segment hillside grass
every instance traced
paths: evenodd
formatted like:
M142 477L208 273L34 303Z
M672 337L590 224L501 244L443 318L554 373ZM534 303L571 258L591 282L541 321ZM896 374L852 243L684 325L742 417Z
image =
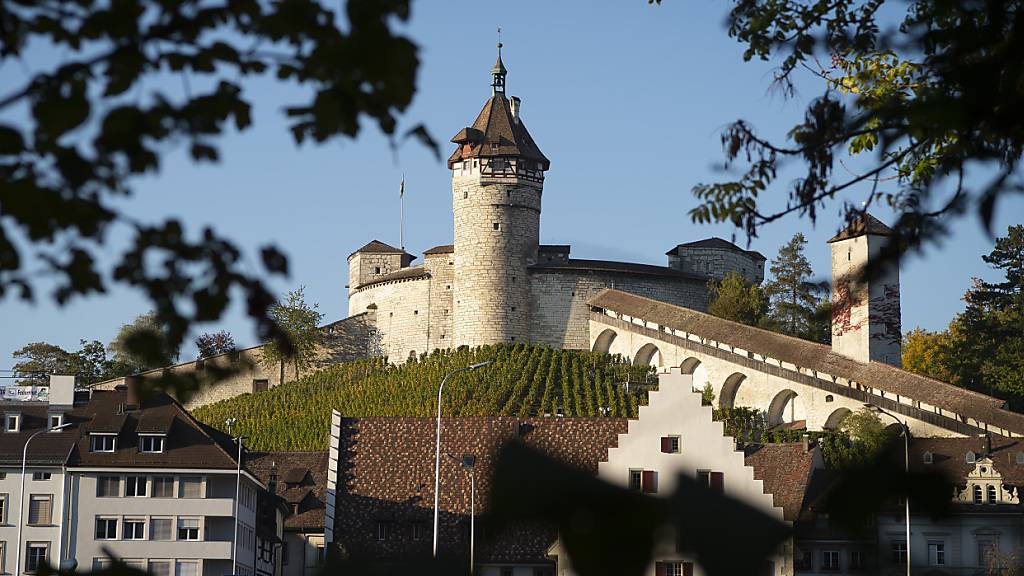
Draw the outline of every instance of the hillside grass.
M543 415L636 417L638 406L646 402L646 386L631 387L627 393L625 383L652 384L656 382L652 366L632 366L620 356L576 350L560 350L529 344L499 345L435 352L396 366L379 359L364 360L331 366L303 379L254 394L246 394L196 409L193 414L201 421L222 430L228 417L237 418L232 432L247 436L246 445L253 450L326 450L331 410L336 408L345 416L435 416L437 388L446 372L492 358L496 363L482 369L453 376L446 385L442 401L443 414L453 416Z

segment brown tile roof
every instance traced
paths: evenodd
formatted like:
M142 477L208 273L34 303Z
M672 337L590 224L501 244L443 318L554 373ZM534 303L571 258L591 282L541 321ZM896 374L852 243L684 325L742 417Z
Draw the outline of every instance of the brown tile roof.
M391 417L343 418L336 519L336 538L353 557L404 559L430 555L433 501L435 420L431 418ZM626 432L626 419L609 418L557 418L465 417L442 419L442 450L458 458L468 453L476 456L477 514L486 511L498 449L509 440L519 440L571 466L596 475L598 462L606 458L607 449L616 444L618 434ZM470 507L470 484L466 470L450 458L442 456L440 509L442 520L440 539L445 554L463 553L468 545L467 530ZM547 563L545 553L556 537L555 527L543 526L503 533L491 542L477 540L477 557L479 562ZM394 538L380 543L377 539L377 522L385 522L392 526ZM427 527L426 537L418 542L411 538L412 523L423 522Z
M375 239L366 244L360 248L352 252L349 256L349 258L358 253L405 254L409 256L413 256L403 250L392 246Z
M974 453L978 459L986 456L991 459L995 470L1001 473L1005 482L1013 486L1024 487L1024 463L1018 463L1018 453L1024 453L1024 442L1020 439L1008 439L996 436L992 438L990 451L984 438L974 437L950 438L912 438L910 456L911 469L918 472L937 471L953 483L963 485L968 473L974 470L974 464L967 462L966 456L969 451ZM926 464L923 457L926 452L932 453L932 464Z
M48 428L48 415L51 410L46 403L11 402L0 403L0 417L6 413L17 413L21 415L20 432L7 432L0 429L0 465L20 466L26 441L34 434ZM65 421L74 424L60 431L40 434L30 443L27 455L28 465L57 466L65 464L78 436L78 428L83 420L81 407L65 413Z
M377 277L365 283L356 286L356 290L369 286L381 283L392 281L423 278L429 276L429 274L423 265L418 265L400 269L400 270Z
M889 227L870 214L865 212L862 217L856 220L850 225L829 240L828 243L832 243L838 241L857 237L865 235L871 235L894 236L895 232Z
M700 312L612 289L605 289L588 300L591 306L654 322L673 329L699 335L710 340L744 349L798 366L853 381L870 388L913 399L1019 433L1024 433L1024 415L1003 409L1004 401L986 395L922 376L879 362L861 363L834 352L829 346L745 325Z
M123 425L119 430L115 453L94 453L90 451L90 431L107 431L105 423L116 419L119 406L125 403L126 392L122 390L94 390L89 403L83 410L84 422L81 427L82 432L68 465L84 467L155 467L236 469L234 451L229 439L223 434L198 422L174 400L165 394L157 394L147 398L140 408L123 415ZM168 430L163 453L141 454L138 447L139 424L149 419L165 425ZM142 430L150 430L144 425Z
M524 124L521 117L517 120L512 117L509 100L504 95L499 93L491 97L485 104L472 127L461 129L451 141L459 145L447 161L450 168L465 158L514 156L539 161L545 170L549 169L550 162L539 149ZM491 145L496 144L496 148Z
M272 471L276 468L278 479L274 492L287 503L299 505L298 514L293 514L290 506L284 522L284 528L291 531L314 532L322 532L324 528L328 458L328 452L324 451L310 452L279 451L275 452L255 452L247 455L246 467L266 485L270 486ZM289 486L288 479L297 479L298 486Z
M424 255L447 254L454 253L454 245L440 245L431 248L427 250L423 253Z
M812 444L811 450L805 450L802 443L779 443L775 444L750 445L745 448L745 463L754 468L754 477L763 481L764 492L772 494L775 506L782 507L785 520L796 521L802 509L815 467L816 449Z
M680 244L668 251L666 255L677 254L681 248L706 248L725 249L734 251L752 256L761 260L766 260L765 256L756 251L743 249L734 243L718 237L712 237L706 239Z
M704 275L686 272L663 266L645 264L583 259L571 259L560 262L540 262L530 266L530 269L549 271L568 270L577 271L582 270L600 272L633 274L691 279L705 282L710 278Z

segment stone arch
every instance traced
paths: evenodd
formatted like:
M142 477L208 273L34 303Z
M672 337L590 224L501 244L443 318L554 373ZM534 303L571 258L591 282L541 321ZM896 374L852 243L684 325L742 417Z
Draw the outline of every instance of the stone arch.
M695 357L687 357L680 365L680 370L682 374L694 374L697 369L701 364L701 361Z
M593 352L608 353L614 340L616 339L617 334L612 328L608 328L602 331L595 341L592 350Z
M842 422L852 412L849 408L841 407L833 411L826 420L823 426L823 429L828 430L837 430L840 426Z
M634 356L633 365L647 365L660 366L661 362L661 353L657 346L652 343L647 343L638 350Z
M793 400L798 396L796 392L790 389L784 389L776 394L770 404L767 414L767 422L769 426L775 426L784 422L785 416L785 409L790 406Z
M730 409L734 407L735 400L738 389L741 383L746 379L746 375L738 372L730 375L724 382L719 398L719 407L722 409Z

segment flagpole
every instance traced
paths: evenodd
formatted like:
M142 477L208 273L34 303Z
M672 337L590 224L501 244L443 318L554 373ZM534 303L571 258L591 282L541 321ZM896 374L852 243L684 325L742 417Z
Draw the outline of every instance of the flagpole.
M404 252L404 174L403 174L401 183L400 188L400 247Z

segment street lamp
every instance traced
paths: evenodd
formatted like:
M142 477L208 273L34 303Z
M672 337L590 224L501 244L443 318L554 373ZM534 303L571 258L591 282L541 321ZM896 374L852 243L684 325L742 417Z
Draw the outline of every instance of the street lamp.
M234 532L232 540L233 542L231 555L232 567L232 575L237 575L237 553L239 529L238 508L239 504L243 443L245 436L240 435L232 439L237 443L236 493L233 505L234 521ZM226 426L230 435L232 427L236 424L237 420L232 417L225 421Z
M909 428L906 423L894 415L879 407L869 403L863 405L871 411L887 415L899 424L905 441L905 472L909 475L909 443L910 433ZM911 576L911 535L910 514L909 493L904 496L905 503L906 529L906 572L907 576Z
M435 480L434 503L433 540L433 557L437 558L439 515L439 501L440 479L439 471L440 465L441 400L444 386L448 379L453 375L460 372L468 371L472 371L486 366L492 364L495 360L491 359L482 362L459 368L445 375L438 390L435 449Z
M17 525L17 542L15 560L15 576L21 572L20 561L20 554L22 542L22 527L24 523L24 508L25 486L25 479L27 463L27 451L30 443L33 439L41 434L61 430L73 424L69 422L57 426L37 431L27 439L23 448L23 454L21 470L21 487L19 501L19 513Z
M448 457L457 462L468 471L471 485L471 506L470 529L470 574L474 572L475 559L474 561L475 541L475 473L475 455L467 454L460 459L449 453L445 453Z

